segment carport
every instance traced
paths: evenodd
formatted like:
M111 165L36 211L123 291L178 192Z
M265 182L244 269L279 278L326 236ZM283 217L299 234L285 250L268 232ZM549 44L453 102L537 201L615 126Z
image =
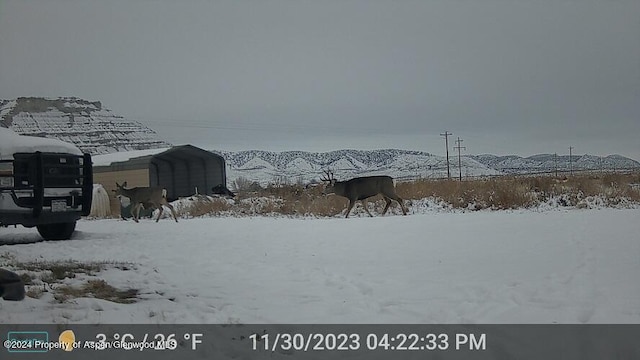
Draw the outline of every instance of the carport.
M109 194L113 194L116 182L121 184L126 181L129 187L137 187L159 186L167 189L167 196L169 201L195 194L197 189L198 194L209 194L213 186L222 185L226 186L226 165L223 156L190 145L181 145L166 149L152 149L93 156L94 168L94 182L103 185ZM116 211L120 204L112 202L112 210Z
M226 186L225 162L222 156L206 151L190 145L185 145L172 148L149 158L149 180L150 186L161 186L167 189L169 201L182 197L193 195L197 191L202 194L207 193L214 186L221 184Z

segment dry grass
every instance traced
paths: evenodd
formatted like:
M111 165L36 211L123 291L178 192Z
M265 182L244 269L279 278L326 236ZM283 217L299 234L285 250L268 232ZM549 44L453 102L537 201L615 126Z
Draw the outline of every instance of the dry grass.
M206 215L220 215L231 210L232 206L229 202L224 199L220 198L206 198L202 197L195 201L193 203L189 208L182 210L180 215L183 215L183 213L187 213L191 216L196 217Z
M640 174L597 174L583 175L560 179L547 176L528 177L522 176L509 176L466 181L446 180L422 180L397 183L397 194L408 201L430 198L449 204L453 207L477 210L482 209L507 209L526 208L554 202L561 206L585 206L586 202L595 199L603 206L615 206L626 203L640 203ZM347 199L337 196L322 196L322 185L318 186L305 187L299 184L286 185L239 191L235 201L216 199L199 202L189 209L190 216L214 215L271 215L275 214L291 216L335 216L344 212L348 203ZM379 195L370 200L370 210L374 213L381 213L385 204ZM354 214L364 212L359 203L353 209ZM394 203L391 210L398 206Z
M270 215L307 216L332 216L341 212L346 206L348 200L334 196L323 196L321 187L306 188L300 184L290 185L270 186L254 191L239 191L233 202L223 198L203 198L196 201L188 208L183 211L190 216L196 217L206 215L214 216L227 215Z
M59 302L65 302L78 297L93 297L119 303L132 303L136 301L138 290L132 289L120 290L110 285L106 281L99 279L91 279L85 282L80 286L72 286L63 283L68 279L74 279L80 275L92 277L98 275L98 273L108 268L115 268L125 271L132 268L132 264L113 262L91 262L83 263L75 261L51 261L17 262L13 256L3 255L0 259L4 266L9 266L19 274L26 287L26 296L37 299L42 297L45 293L52 293L55 300Z
M442 200L456 208L483 209L487 208L500 209L507 209L532 206L534 199L527 185L513 178L494 179L467 181L436 180L432 181L427 180L398 184L398 194L407 199L418 199L431 197Z
M104 280L97 279L93 280L90 280L78 287L67 285L60 286L55 289L54 298L59 302L65 302L75 298L85 297L89 297L106 300L112 302L126 304L135 303L137 299L138 290L132 289L120 290L110 285Z
M559 179L541 176L537 177L504 177L460 182L451 180L424 180L398 184L398 194L408 199L419 199L429 197L440 199L457 208L486 209L484 208L501 209L526 208L550 201L556 198L560 199L561 205L577 206L591 197L596 197L602 200L605 206L617 205L623 202L640 202L640 190L636 184L640 184L640 174L595 174Z
M32 272L36 272L40 273L40 281L47 283L55 283L68 278L75 278L77 274L81 273L89 275L93 275L103 269L104 265L100 263L82 263L67 261L57 262L40 261L36 262L29 262L25 263L19 262L14 265L21 270ZM34 281L28 273L22 276L30 276L30 284Z

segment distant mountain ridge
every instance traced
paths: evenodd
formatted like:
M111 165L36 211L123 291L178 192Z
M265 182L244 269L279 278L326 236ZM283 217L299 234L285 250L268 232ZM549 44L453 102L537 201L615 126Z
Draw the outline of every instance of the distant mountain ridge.
M237 151L217 151L227 160L227 180L232 181L241 177L264 184L318 181L323 170L331 169L339 180L357 176L388 174L400 180L423 178L447 178L446 157L425 152L393 149L373 150L351 150L347 149L320 153L300 151L273 152L257 150ZM54 138L75 144L83 151L96 155L171 147L170 144L158 138L155 132L139 123L114 114L111 110L105 109L99 101L89 101L73 97L50 98L22 97L12 100L0 100L0 126L8 127L20 134ZM537 173L550 173L555 171L584 170L603 170L640 169L640 162L618 155L602 157L590 155L574 155L571 159L566 155L541 154L528 157L512 156L485 155L466 155L461 158L462 177L510 174ZM457 178L460 173L456 156L450 156L450 175Z
M318 180L324 170L331 169L339 180L359 176L386 174L401 180L424 178L447 178L446 157L424 152L394 149L381 150L340 150L322 153L298 151L272 152L257 150L231 152L225 151L215 151L224 157L228 165L227 177L231 181L241 177L264 184L270 183L293 182L305 183ZM512 174L540 173L565 172L572 167L574 171L595 170L605 170L640 169L640 162L618 155L602 157L590 155L573 156L569 163L569 156L555 156L551 154L540 154L524 158L516 155L500 156L486 154L461 156L462 177ZM457 178L460 173L456 157L449 157L451 177Z
M469 157L489 167L507 174L544 173L556 172L554 171L564 172L572 170L581 171L591 170L594 171L612 171L630 169L640 169L640 162L618 155L611 155L603 157L592 155L568 155L540 154L527 157L522 157L513 155L499 156L488 154L481 155L469 155Z
M115 114L110 110L103 108L100 101L89 101L73 97L53 98L23 97L12 100L0 100L0 126L10 128L19 134L54 138L75 144L83 151L93 155L124 151L168 147L168 143L159 139L154 131L137 122L128 120Z
M322 153L298 151L273 152L254 150L233 152L223 151L214 151L224 156L228 167L227 176L230 181L242 177L262 184L284 182L300 182L305 183L318 180L323 171L328 169L332 170L338 179L345 179L349 177L387 174L401 180L406 179L447 177L446 158L424 152L393 149L381 150L340 150ZM473 159L464 157L462 160L463 176L496 175L501 173L480 163ZM453 159L451 159L450 170L454 173Z

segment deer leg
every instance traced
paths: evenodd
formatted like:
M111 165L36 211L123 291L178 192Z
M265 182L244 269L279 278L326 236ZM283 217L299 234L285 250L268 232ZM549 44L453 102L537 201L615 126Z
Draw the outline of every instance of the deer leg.
M173 205L169 204L166 200L164 205L169 208L170 211L171 209L171 214L176 222L178 222L178 215L177 217L176 212L173 208Z
M172 215L176 222L178 222L177 216L175 212L174 208L171 204L167 203L166 205L170 210L172 214Z
M389 197L385 196L384 195L384 199L386 203L386 204L382 213L382 216L384 216L388 210L392 201L391 200Z
M141 202L138 206L136 215L137 221L138 223L140 218L140 213L142 209L145 209L144 205Z
M373 217L373 216L370 212L368 208L368 203L367 199L362 199L361 202L367 214L371 217Z
M355 201L349 200L349 203L345 217L346 218L348 218L349 214L353 207L355 203Z
M159 207L159 213L157 217L156 222L158 222L164 210L164 208L161 204Z
M177 216L175 212L174 208L168 201L164 200L161 206L163 205L168 207L170 210L173 217L176 222L178 222Z
M407 210L404 204L404 200L398 196L396 195L393 199L398 202L403 212L403 215L405 215L407 214Z
M139 222L137 217L136 214L140 215L139 214L139 210L140 204L134 204L136 205L132 205L131 210L131 214L133 219L136 223Z
M396 201L400 206L404 215L408 214L407 213L407 209L404 205L404 200L398 196L396 195L392 195L390 196L384 195L385 201L387 201L387 205L385 207L383 214L386 213L386 212L392 201L392 199Z

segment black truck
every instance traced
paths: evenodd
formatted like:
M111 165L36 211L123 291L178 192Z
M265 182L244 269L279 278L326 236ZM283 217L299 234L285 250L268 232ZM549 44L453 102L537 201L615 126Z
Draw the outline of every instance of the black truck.
M74 145L57 140L37 137L19 135L7 128L0 128L0 226L21 225L28 227L36 227L41 236L47 240L65 240L70 238L75 230L77 220L90 214L93 188L93 180L92 163L90 154L84 154Z

